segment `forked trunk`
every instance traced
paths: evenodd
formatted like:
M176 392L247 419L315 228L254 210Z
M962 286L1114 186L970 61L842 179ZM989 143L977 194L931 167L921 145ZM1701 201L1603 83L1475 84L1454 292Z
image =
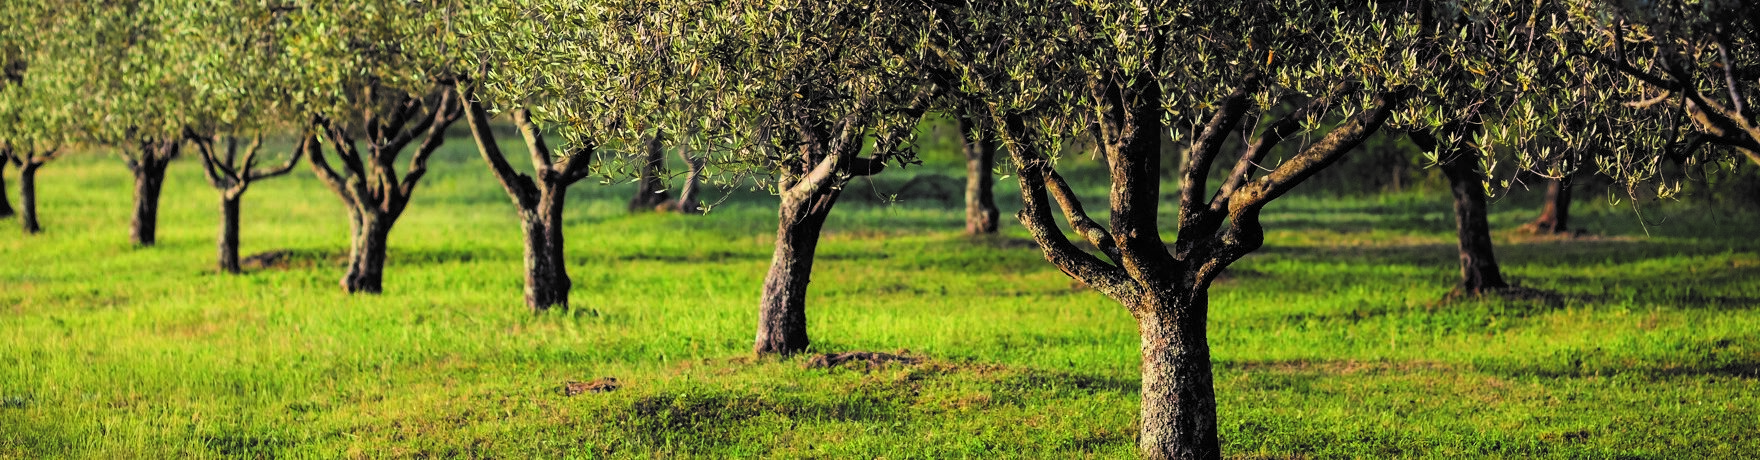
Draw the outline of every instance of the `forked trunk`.
M1568 223L1572 183L1568 176L1563 178L1550 180L1548 186L1544 205L1539 217L1528 225L1528 229L1535 233L1542 234L1564 233L1568 231Z
M971 118L961 117L958 122L964 141L963 149L966 159L967 178L965 190L966 220L966 233L971 235L996 233L997 229L999 212L994 200L993 191L994 179L992 175L996 145L993 139L977 126Z
M6 191L5 176L5 168L9 163L4 156L0 156L0 218L6 218L15 215L15 211L12 207Z
M156 242L156 228L158 204L168 163L168 161L146 158L141 161L134 171L135 186L134 191L134 210L131 222L131 243L140 246L153 246Z
M222 191L220 202L221 223L217 243L218 268L221 272L236 274L242 272L239 262L239 227L241 198L238 194Z
M1456 291L1463 294L1479 294L1487 290L1504 288L1508 287L1496 262L1487 217L1487 208L1482 176L1477 170L1478 156L1473 149L1457 149L1454 160L1443 163L1441 167L1451 183L1457 227L1458 245L1462 277Z
M1142 315L1138 320L1142 355L1139 448L1146 459L1220 459L1219 440L1216 429L1217 413L1210 354L1206 338L1207 292L1197 291L1183 294L1154 294L1143 298Z
M19 214L23 230L27 234L39 233L41 229L38 220L35 184L35 177L37 169L41 165L28 164L21 167L20 182L20 203Z
M779 211L779 223L772 263L766 279L762 296L754 352L760 355L788 355L803 351L809 346L805 308L809 282L818 240L826 218L838 194L835 189L804 197L785 196Z
M525 251L526 280L525 297L527 303L534 313L541 313L553 307L567 309L571 281L567 273L564 255L564 238L562 230L562 213L565 203L566 189L544 189L539 199L537 209L521 210L522 227L526 238Z
M355 226L348 270L340 283L345 292L377 294L382 292L382 275L386 256L388 235L392 222L388 218L370 214L363 214Z
M650 139L646 147L647 151L644 163L641 168L638 183L638 188L629 204L629 211L654 211L658 207L669 202L670 198L663 175L665 164L664 150L661 145L660 138L657 136Z

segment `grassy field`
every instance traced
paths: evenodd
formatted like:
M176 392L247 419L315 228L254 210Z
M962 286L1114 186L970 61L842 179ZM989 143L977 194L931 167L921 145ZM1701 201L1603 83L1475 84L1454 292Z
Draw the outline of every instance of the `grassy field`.
M383 296L346 296L337 288L347 231L343 207L307 172L261 183L245 197L243 252L288 250L292 263L228 277L212 270L217 203L193 160L173 165L162 205L159 247L138 250L127 243L130 176L114 156L73 156L40 171L44 235L21 237L11 219L0 226L0 458L407 457L577 458L638 457L918 458L923 457L1132 457L1137 401L1137 339L1126 310L1055 271L1012 221L995 239L961 236L958 203L915 192L890 205L871 197L894 192L914 174L958 174L943 162L857 182L828 225L808 309L816 351L906 350L923 364L810 370L804 360L755 361L748 357L760 287L774 230L774 200L761 194L738 194L705 217L625 213L630 186L577 185L567 218L573 312L535 318L522 307L520 244L512 208L465 139L455 139L441 155L393 233ZM1447 194L1432 190L1357 199L1298 193L1268 209L1268 246L1238 263L1214 289L1211 325L1224 449L1239 458L1384 457L1735 458L1760 450L1760 215L1701 205L1579 202L1576 218L1593 236L1573 239L1523 237L1511 230L1533 215L1536 197L1518 194L1495 202L1493 222L1506 275L1526 286L1559 292L1562 302L1440 302L1457 275ZM565 396L566 382L616 377L619 391ZM1104 193L1092 177L1076 177L1094 201ZM1007 215L1019 204L1006 184L998 190Z

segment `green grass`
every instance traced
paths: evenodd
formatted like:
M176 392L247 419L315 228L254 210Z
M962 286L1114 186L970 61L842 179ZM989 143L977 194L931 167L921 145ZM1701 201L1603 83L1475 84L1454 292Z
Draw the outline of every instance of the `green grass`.
M962 237L958 201L910 191L890 206L872 196L893 192L913 174L958 174L941 163L856 183L829 223L810 296L809 318L817 352L906 349L929 362L872 369L805 369L803 360L749 360L757 300L774 230L773 198L739 193L706 217L625 213L628 186L577 185L567 218L573 313L533 317L522 307L520 245L512 207L463 138L443 151L393 235L384 296L348 296L336 286L348 228L339 201L306 172L258 184L245 198L243 252L288 249L303 258L287 267L224 277L211 270L216 200L193 160L174 164L162 204L159 247L138 250L127 245L129 175L113 156L73 156L40 171L44 235L0 234L0 458L413 457L580 458L674 456L819 458L1020 457L1132 457L1138 362L1134 325L1122 307L1057 273L1013 224L998 238ZM1446 194L1434 192L1354 198L1299 193L1270 207L1268 247L1241 261L1213 288L1211 329L1224 449L1235 457L1409 457L1730 458L1760 453L1760 249L1756 214L1673 202L1641 208L1647 229L1628 204L1579 201L1576 219L1598 237L1536 240L1501 231L1497 240L1506 274L1521 284L1563 293L1562 304L1505 301L1439 303L1457 275ZM1532 214L1535 197L1517 194L1494 203L1494 228L1513 229ZM563 396L562 385L609 376L625 384L619 391ZM1099 209L1104 190L1097 177L1073 177ZM997 190L1008 214L1018 205L1007 184Z

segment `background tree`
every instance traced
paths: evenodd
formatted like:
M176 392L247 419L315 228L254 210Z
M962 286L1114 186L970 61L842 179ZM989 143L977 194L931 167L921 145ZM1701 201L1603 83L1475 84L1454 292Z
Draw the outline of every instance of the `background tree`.
M41 167L72 149L68 148L76 137L78 128L73 122L75 106L84 100L77 97L77 61L58 58L64 54L76 51L80 34L75 16L78 12L67 5L48 2L9 2L0 6L0 168L10 164L19 169L20 204L18 210L21 225L25 233L41 232L37 206L36 175ZM6 203L0 216L11 215L11 205ZM0 192L4 190L4 170L0 169ZM5 202L4 193L0 193L0 204Z
M1018 168L1025 209L1018 216L1050 261L1067 274L1125 305L1137 320L1142 346L1142 401L1138 446L1147 458L1220 458L1207 332L1208 286L1223 269L1264 242L1259 210L1378 131L1419 89L1427 56L1415 44L1424 26L1416 15L1376 3L1365 7L1297 2L1005 2L967 3L940 11L958 19L936 24L933 49L960 78L962 91L980 96ZM1054 167L1060 139L1093 133L1111 178L1109 229L1088 218L1079 200ZM1257 130L1213 195L1206 185L1224 139L1240 129L1240 121L1285 101L1301 102L1303 108L1282 117L1310 133L1324 120L1338 121L1330 131L1297 137L1276 132L1281 120ZM1178 175L1178 238L1171 246L1162 242L1158 218L1161 133L1164 121L1190 149ZM1262 176L1254 176L1270 151L1288 139L1311 139ZM1057 201L1072 229L1101 252L1097 257L1068 240L1055 222L1050 199Z
M457 47L450 29L451 5L386 0L362 2L324 2L293 6L289 18L287 63L281 65L300 86L289 98L296 107L315 118L312 129L322 135L340 163L333 167L323 149L308 149L306 157L315 173L342 201L350 214L351 243L347 269L339 284L348 293L381 293L389 234L428 168L428 160L445 140L445 130L464 112L454 90L447 51ZM401 155L419 139L401 176L396 165Z
M999 211L996 205L993 191L994 179L992 171L995 166L996 141L990 120L982 114L982 109L968 109L957 116L966 168L965 203L965 230L968 235L993 234L997 232Z
M1743 158L1760 165L1760 129L1752 102L1760 92L1760 6L1744 1L1629 2L1602 0L1572 0L1558 39L1572 45L1569 51L1571 70L1585 73L1608 72L1616 77L1604 79L1592 94L1597 116L1580 118L1588 125L1606 128L1616 139L1593 156L1602 173L1631 186L1655 179L1657 195L1668 195L1679 189L1680 173L1698 168L1731 168Z

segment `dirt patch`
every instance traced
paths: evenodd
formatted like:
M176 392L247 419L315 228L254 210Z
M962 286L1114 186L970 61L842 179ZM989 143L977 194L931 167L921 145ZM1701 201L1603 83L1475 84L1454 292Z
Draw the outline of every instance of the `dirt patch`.
M805 362L803 367L809 369L829 369L847 366L854 367L859 366L864 370L870 370L882 368L891 363L899 363L907 365L913 365L923 362L923 358L910 356L907 351L901 351L896 354L892 353L856 351L841 353L832 353L815 355Z
M343 255L326 251L307 249L278 249L257 253L240 259L240 265L243 269L251 271L262 270L281 270L311 268L324 263L335 263L343 261Z
M621 389L622 385L615 377L605 377L588 382L572 381L566 382L562 389L563 394L570 397L585 393L602 393L614 391Z

